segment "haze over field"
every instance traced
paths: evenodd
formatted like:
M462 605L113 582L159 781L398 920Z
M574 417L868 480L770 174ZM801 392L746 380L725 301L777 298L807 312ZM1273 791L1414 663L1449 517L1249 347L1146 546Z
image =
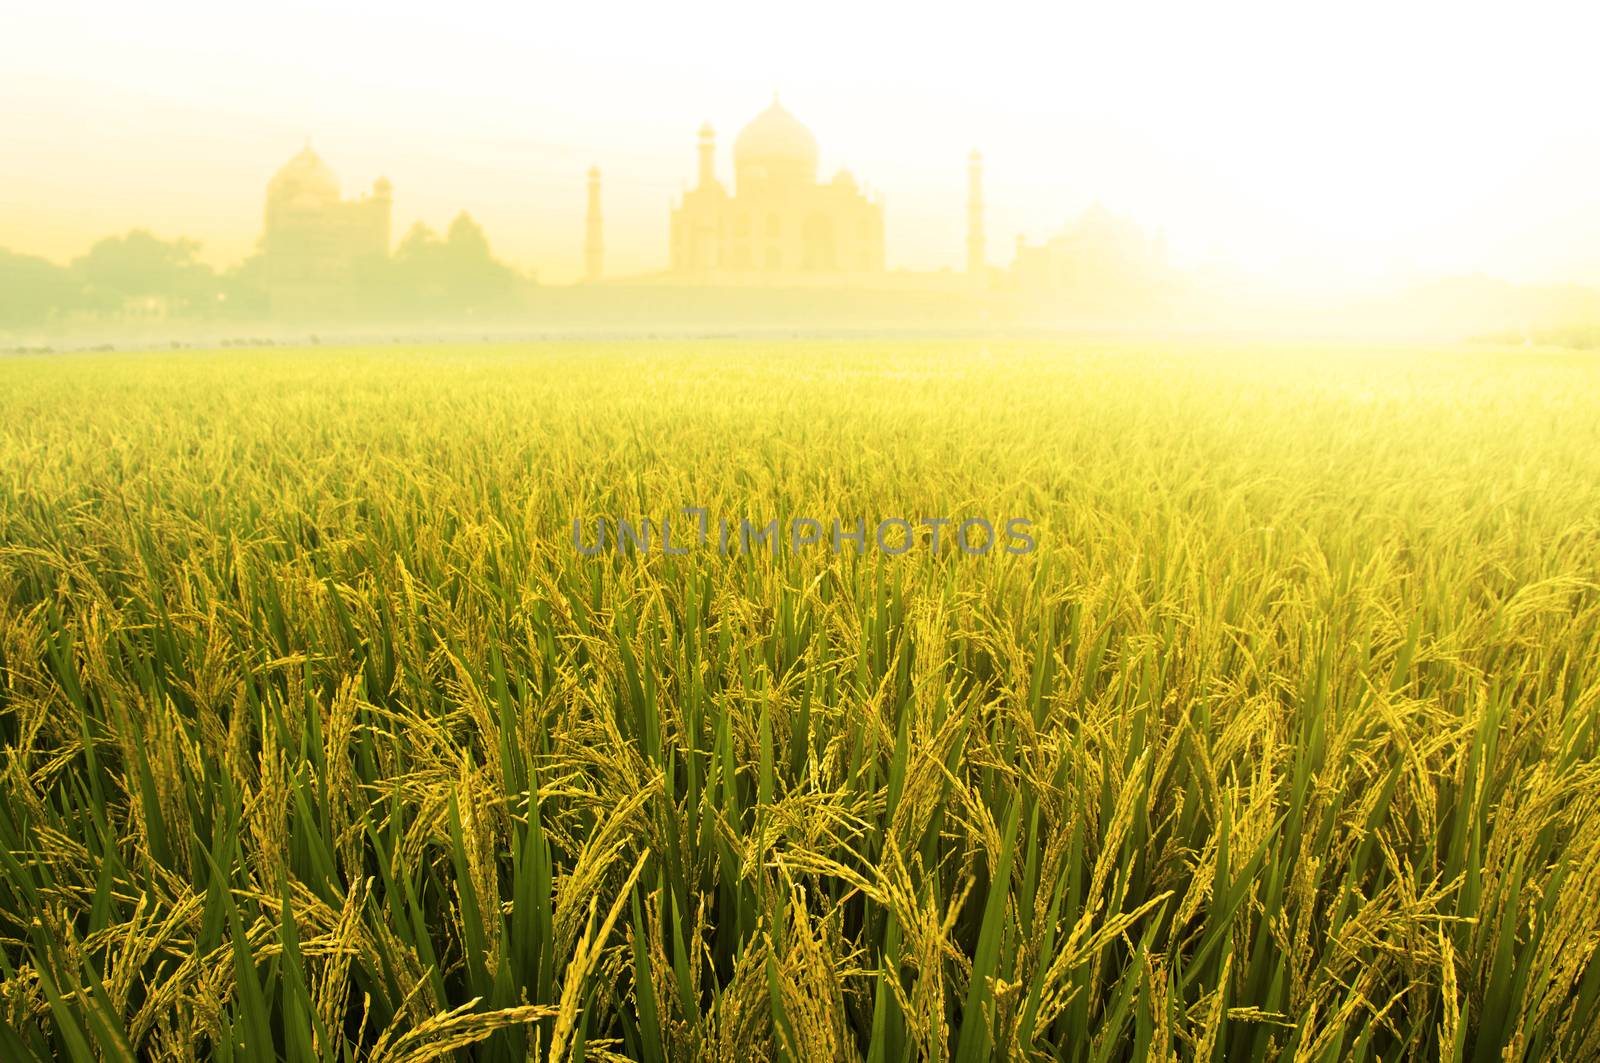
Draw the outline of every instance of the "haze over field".
M280 4L249 19L199 2L162 1L118 8L75 2L10 10L0 42L0 247L66 262L100 237L136 226L201 240L205 260L222 267L250 254L260 233L264 183L309 138L351 190L384 175L395 183L395 234L419 220L441 229L460 208L473 213L506 263L555 283L577 279L583 268L585 170L594 163L606 172L607 269L623 275L665 266L669 202L695 179L694 131L706 120L729 136L779 92L820 139L824 172L847 167L884 197L888 267L960 268L963 253L966 152L985 151L991 257L1004 265L1018 233L1039 240L1098 200L1164 235L1175 266L1226 265L1296 286L1329 290L1480 271L1521 283L1600 283L1600 80L1591 57L1595 17L1577 3L1479 5L1358 3L1318 12L1253 1L1194 6L1144 3L1064 12L1051 5L1000 3L977 10L819 2L797 9L753 10L742 4L560 5Z

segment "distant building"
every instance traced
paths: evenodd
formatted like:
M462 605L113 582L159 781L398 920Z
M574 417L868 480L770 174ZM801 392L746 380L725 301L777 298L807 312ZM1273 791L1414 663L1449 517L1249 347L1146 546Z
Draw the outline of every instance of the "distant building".
M385 178L377 179L370 194L350 201L342 198L339 182L333 172L308 145L274 175L268 184L258 266L261 284L273 312L298 312L341 309L333 303L350 291L364 265L386 259L391 239L392 187Z
M733 148L734 186L731 191L716 177L715 134L708 124L699 131L699 180L671 214L671 274L684 283L778 285L845 285L884 271L884 233L882 204L864 194L848 171L841 170L827 183L818 182L818 144L811 132L775 101L738 134Z
M1074 296L1104 304L1138 302L1166 283L1170 277L1163 239L1149 237L1132 221L1096 204L1056 235L1043 243L1030 245L1019 236L1008 287L1033 296Z

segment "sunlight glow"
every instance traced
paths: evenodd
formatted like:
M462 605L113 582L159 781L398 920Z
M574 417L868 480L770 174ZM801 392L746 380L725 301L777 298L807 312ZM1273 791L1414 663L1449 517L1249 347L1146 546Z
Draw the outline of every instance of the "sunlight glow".
M928 269L961 266L965 153L981 147L987 160L990 245L1003 262L1017 234L1040 239L1097 201L1163 233L1178 264L1221 264L1305 284L1338 285L1428 273L1485 271L1519 280L1600 280L1600 66L1593 62L1596 18L1584 4L1356 3L1319 7L1238 0L1221 4L871 6L827 0L797 8L730 3L595 5L278 4L243 17L226 7L179 0L107 8L78 1L11 10L0 46L0 246L66 259L103 234L137 225L201 240L209 260L235 261L254 245L264 182L309 137L350 189L385 175L395 183L396 233L420 218L438 227L468 208L509 262L558 282L581 273L585 170L596 163L606 171L608 260L620 271L661 269L667 258L667 207L694 174L694 131L707 120L729 136L765 106L774 89L819 138L825 172L845 166L885 198L888 265Z

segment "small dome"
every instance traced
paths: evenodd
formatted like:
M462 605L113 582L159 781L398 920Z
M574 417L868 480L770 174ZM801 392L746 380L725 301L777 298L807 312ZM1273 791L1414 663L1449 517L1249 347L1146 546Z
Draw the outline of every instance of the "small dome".
M336 202L340 197L340 186L334 173L308 145L277 172L268 184L268 196L274 200L315 203Z
M833 187L855 191L858 189L858 185L852 173L847 169L841 169L836 174L832 180Z
M735 164L804 166L808 173L815 173L819 153L817 141L808 128L788 113L775 98L773 103L738 134L734 146Z

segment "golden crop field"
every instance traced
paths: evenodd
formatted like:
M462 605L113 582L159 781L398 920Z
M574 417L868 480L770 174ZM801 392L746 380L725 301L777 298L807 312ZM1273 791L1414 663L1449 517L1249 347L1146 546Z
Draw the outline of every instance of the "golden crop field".
M1178 1060L1571 1060L1600 1059L1600 360L1554 351L1065 341L713 339L31 356L0 363L0 1058L294 1060Z

